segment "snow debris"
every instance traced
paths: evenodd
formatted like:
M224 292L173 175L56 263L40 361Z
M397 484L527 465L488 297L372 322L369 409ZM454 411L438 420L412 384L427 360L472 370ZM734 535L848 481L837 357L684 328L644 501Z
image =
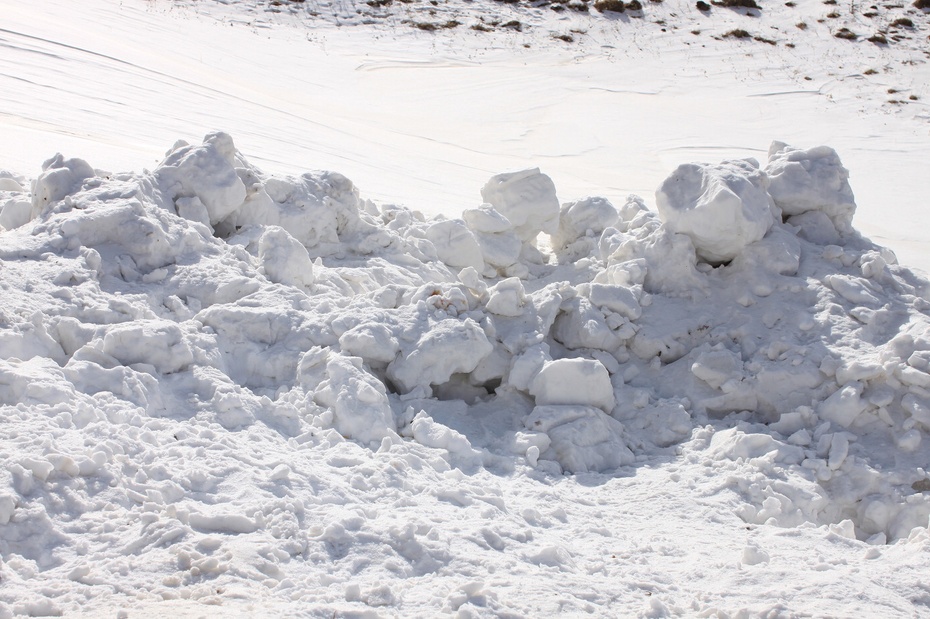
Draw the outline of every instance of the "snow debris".
M930 423L930 330L928 284L850 227L854 207L844 171L833 150L776 147L764 172L751 160L681 166L659 187L659 217L633 195L618 210L603 197L558 204L552 181L536 169L494 176L482 190L483 203L455 219L427 220L400 207L368 203L348 179L330 171L283 178L267 175L246 160L225 133L212 133L198 147L179 143L153 173L100 175L84 162L57 157L46 164L30 198L22 181L3 176L5 230L0 245L0 406L5 420L0 512L3 585L24 593L47 573L84 586L112 583L135 568L158 576L145 595L211 597L203 583L257 581L276 591L327 590L314 604L399 611L419 592L388 574L438 577L469 553L504 553L526 569L598 574L609 568L566 551L549 533L571 521L564 508L510 508L516 499L496 482L499 475L562 491L565 472L612 490L630 475L658 475L662 466L682 464L684 473L662 473L665 486L700 468L687 483L714 496L725 493L728 515L754 527L816 527L843 544L924 544L930 508L926 464ZM506 609L511 602L492 582L451 582L435 603L447 609ZM759 542L735 541L733 562L759 571L776 562L777 554ZM2 594L0 611L51 613L61 609ZM463 523L454 533L433 526L425 501L449 520ZM617 532L601 527L577 535L609 537ZM325 565L324 576L301 577L311 565ZM103 553L112 540L122 543L120 557ZM551 234L553 254L536 239Z

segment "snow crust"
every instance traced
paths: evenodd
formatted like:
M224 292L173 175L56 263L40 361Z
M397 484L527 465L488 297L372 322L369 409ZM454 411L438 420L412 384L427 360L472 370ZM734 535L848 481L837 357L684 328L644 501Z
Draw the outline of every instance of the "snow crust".
M545 532L568 519L564 508L530 507L501 492L494 476L556 488L571 474L605 487L665 462L705 468L726 507L715 507L731 527L832 536L858 552L927 553L930 479L925 469L930 428L930 320L927 282L851 228L855 206L844 169L833 149L773 146L765 166L748 160L680 166L657 190L658 215L634 195L618 208L600 196L559 204L552 179L535 169L493 176L462 219L427 219L418 212L365 200L350 180L333 171L274 177L249 163L226 133L215 132L196 145L178 142L152 172L111 174L78 159L52 158L35 181L5 176L0 281L0 401L4 422L0 495L1 615L71 612L81 596L127 583L158 599L254 599L245 590L255 582L282 599L313 590L310 614L379 609L402 615L415 609L525 615L554 608L495 592L491 555L506 552L522 574L563 574L570 588L611 570ZM777 555L752 543L738 548L740 566L766 566ZM476 576L431 599L412 582L445 583L449 573ZM59 578L76 584L58 599L42 593L43 583ZM690 490L707 491L707 475L688 470ZM463 529L437 525L472 507ZM723 607L695 600L694 612ZM430 498L431 524L419 492ZM483 568L466 558L477 551Z

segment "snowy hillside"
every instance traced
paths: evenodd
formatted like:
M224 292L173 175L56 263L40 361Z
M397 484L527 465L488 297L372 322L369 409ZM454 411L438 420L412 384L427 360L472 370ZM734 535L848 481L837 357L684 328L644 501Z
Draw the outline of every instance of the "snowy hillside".
M0 616L615 617L923 616L930 605L926 576L930 567L930 292L925 276L859 231L867 197L876 229L898 230L899 249L927 237L913 218L927 185L919 155L928 151L924 97L926 14L901 5L813 19L838 4L702 10L668 0L612 14L568 4L379 3L42 3L28 7L6 1L0 39L6 144L0 156L0 241ZM836 38L833 21L861 35L885 32L887 44ZM57 140L64 155L20 163ZM898 103L889 103L886 83L899 84ZM749 40L723 36L743 24Z

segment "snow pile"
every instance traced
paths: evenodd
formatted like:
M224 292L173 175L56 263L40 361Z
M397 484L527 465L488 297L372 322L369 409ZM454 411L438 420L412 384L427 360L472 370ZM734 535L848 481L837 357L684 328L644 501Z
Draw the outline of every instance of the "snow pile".
M61 155L47 162L28 195L23 177L0 173L2 283L0 385L6 451L0 485L0 550L19 584L68 562L75 582L108 581L62 551L82 533L101 544L109 504L127 528L142 517L142 533L124 554L149 558L157 574L173 561L186 575L159 577L160 594L212 574L287 585L291 559L321 564L318 545L336 562L363 540L364 515L307 531L304 513L321 497L315 471L293 465L310 446L333 465L361 468L349 482L357 490L397 488L396 472L428 462L440 472L606 473L664 458L702 460L741 501L737 513L747 523L794 527L807 523L836 526L843 536L878 543L911 538L926 530L930 507L926 461L930 423L930 325L926 283L850 227L855 206L846 173L833 150L823 147L800 151L776 142L764 167L750 160L680 166L657 190L658 215L634 195L618 208L602 197L559 204L552 180L535 169L494 176L481 191L482 203L456 219L427 220L417 212L363 200L350 180L333 172L271 177L248 163L225 134L213 133L199 146L178 143L152 173L110 174ZM421 575L451 560L424 532L391 529L392 547ZM223 548L219 535L254 539L260 574ZM401 603L389 586L364 592L348 586L344 602L391 606ZM553 546L526 555L535 565L567 566L571 556ZM222 446L250 452L250 470L232 463L231 451L203 459ZM487 532L485 544L494 549L505 542ZM759 552L748 552L745 563L761 563ZM552 251L538 241L541 233L550 234ZM464 504L475 499L451 494L447 500Z

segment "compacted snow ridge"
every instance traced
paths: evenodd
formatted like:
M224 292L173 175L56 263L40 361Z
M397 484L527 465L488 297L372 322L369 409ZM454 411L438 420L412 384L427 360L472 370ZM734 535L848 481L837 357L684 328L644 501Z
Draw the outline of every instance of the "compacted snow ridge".
M35 4L0 0L0 527L0 616L153 617L930 617L930 289L926 243L927 11L909 4L867 5L807 0L748 8L686 2L276 1L46 0ZM341 171L306 171L307 163Z
M215 132L198 144L176 143L152 172L113 174L60 155L48 160L36 180L4 175L0 283L3 468L0 477L0 614L45 616L78 612L166 613L216 605L247 614L533 616L558 614L748 616L909 614L928 602L924 581L930 562L930 477L926 471L930 426L930 321L927 282L853 229L854 197L838 154L829 147L798 148L774 142L765 158L679 166L657 189L658 214L634 194L618 205L598 196L560 202L553 181L537 168L492 176L462 218L426 218L415 210L365 201L351 181L335 171L273 176L250 164L227 134Z

